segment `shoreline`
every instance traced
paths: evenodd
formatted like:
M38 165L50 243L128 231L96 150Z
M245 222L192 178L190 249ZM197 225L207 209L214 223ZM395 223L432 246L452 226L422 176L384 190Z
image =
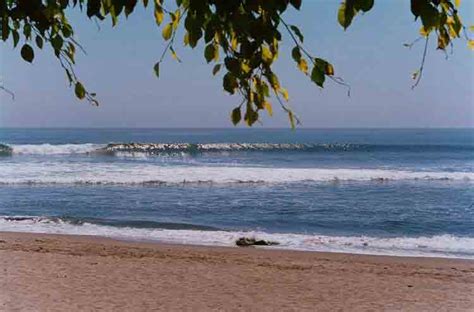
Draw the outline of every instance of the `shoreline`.
M361 311L370 309L415 311L435 309L454 311L467 311L474 306L474 260L460 259L366 255L277 249L197 246L149 242L134 242L94 236L0 232L0 264L3 269L0 279L0 310L75 310L92 309L143 311L152 309L165 310L243 310L264 311L280 309L287 310L341 310Z
M471 251L473 247L468 251L459 250L474 243L474 238L453 236L449 234L429 237L381 237L359 236L330 236L313 234L260 232L228 231L200 226L196 229L164 228L146 228L110 227L106 224L91 224L92 228L85 231L79 231L69 228L56 229L53 233L47 229L33 230L23 227L21 223L10 225L6 224L0 229L0 233L28 233L42 235L59 235L109 239L126 242L209 247L223 247L230 248L237 247L236 242L241 238L250 238L278 243L271 246L262 246L264 250L297 251L306 252L329 253L410 258L432 258L470 260L474 262L474 257ZM36 218L56 221L56 217L14 216L10 218L28 219L32 220ZM412 249L400 247L400 239ZM443 250L438 246L440 242L449 248ZM75 226L74 222L70 223L66 219L65 226ZM113 233L109 232L111 228L115 229ZM141 233L135 233L136 229Z

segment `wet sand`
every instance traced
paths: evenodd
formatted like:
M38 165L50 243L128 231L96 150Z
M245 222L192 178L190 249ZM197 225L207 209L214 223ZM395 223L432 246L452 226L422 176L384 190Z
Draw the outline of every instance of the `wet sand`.
M248 248L207 247L127 242L98 237L10 233L0 233L0 311L149 311L153 310L172 311L414 311L474 311L474 261L431 258L417 258L288 251Z

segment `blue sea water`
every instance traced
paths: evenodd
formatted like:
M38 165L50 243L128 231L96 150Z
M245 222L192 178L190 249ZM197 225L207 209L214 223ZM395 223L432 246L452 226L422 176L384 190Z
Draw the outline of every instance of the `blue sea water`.
M0 211L0 231L8 231L100 235L124 239L232 246L240 236L250 236L280 242L278 248L375 254L474 258L474 129L300 129L296 130L258 129L0 129Z

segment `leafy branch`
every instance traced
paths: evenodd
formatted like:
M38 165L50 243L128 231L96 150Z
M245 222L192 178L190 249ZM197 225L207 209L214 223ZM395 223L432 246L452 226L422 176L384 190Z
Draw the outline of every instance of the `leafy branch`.
M288 32L294 44L291 55L299 70L311 79L320 89L328 79L347 88L348 97L352 88L340 77L335 76L333 65L324 59L313 56L304 45L304 36L297 26L288 24L281 16L291 8L301 10L302 0L249 1L245 0L220 1L214 0L174 0L174 7L164 7L164 0L153 0L153 15L156 23L160 28L166 44L160 57L153 67L156 76L160 77L160 66L168 52L176 61L181 62L175 50L175 43L180 25L184 25L184 45L193 49L202 43L204 47L204 58L207 63L213 63L212 73L215 77L222 72L222 87L227 94L240 96L242 100L231 112L231 120L236 125L243 120L249 127L259 121L261 110L266 111L270 116L274 113L271 102L274 98L289 117L292 128L301 122L288 106L289 92L281 86L278 75L274 71L274 62L278 59L282 37L281 30ZM74 39L74 31L65 13L77 7L100 27L99 23L109 17L114 27L119 21L119 17L132 14L139 0L63 0L59 1L41 0L32 1L16 0L0 0L0 31L2 41L7 42L11 37L14 48L22 41L20 55L26 62L33 63L35 49L42 49L44 44L51 46L77 98L86 100L94 105L99 105L95 93L90 93L80 81L75 71L75 54L78 49L86 54L85 49ZM437 49L446 52L447 47L453 48L452 41L461 37L461 30L470 48L474 50L474 42L470 38L458 14L459 0L410 0L412 14L421 25L420 38L405 46L410 47L422 38L426 38L421 64L414 78L413 88L419 84L422 76L428 51L428 39L431 33L437 36ZM370 11L374 6L374 0L343 0L337 12L337 21L346 30L358 14ZM145 8L149 6L149 0L140 0ZM169 22L163 24L165 16L169 17ZM0 90L8 92L4 87L0 85Z

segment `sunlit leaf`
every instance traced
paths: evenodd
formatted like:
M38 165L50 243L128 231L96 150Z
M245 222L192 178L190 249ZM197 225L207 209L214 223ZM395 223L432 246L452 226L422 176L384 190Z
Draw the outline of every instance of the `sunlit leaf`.
M263 106L270 116L274 115L273 114L273 109L271 103L267 101L266 100L263 104Z
M76 97L80 99L84 99L86 93L85 89L81 83L80 82L76 82L75 87L75 93Z
M308 74L308 65L306 60L302 58L301 58L299 62L298 63L298 67L304 74Z
M164 27L162 31L162 35L165 40L169 40L171 38L173 30L171 22Z
M159 5L158 4L155 8L154 14L156 23L158 26L162 24L164 17L164 13L162 7Z
M355 12L352 6L347 5L346 2L345 2L340 5L338 12L338 21L341 26L345 29L347 29L350 25L355 14Z
M265 46L263 46L262 49L262 59L265 63L269 64L272 63L273 59L273 55L269 48Z
M468 40L468 47L472 50L474 50L474 40Z
M287 101L289 100L289 94L287 90L283 88L282 89L281 87L280 92L286 102Z
M292 129L295 129L295 119L294 115L292 111L288 111L288 115L290 123Z

